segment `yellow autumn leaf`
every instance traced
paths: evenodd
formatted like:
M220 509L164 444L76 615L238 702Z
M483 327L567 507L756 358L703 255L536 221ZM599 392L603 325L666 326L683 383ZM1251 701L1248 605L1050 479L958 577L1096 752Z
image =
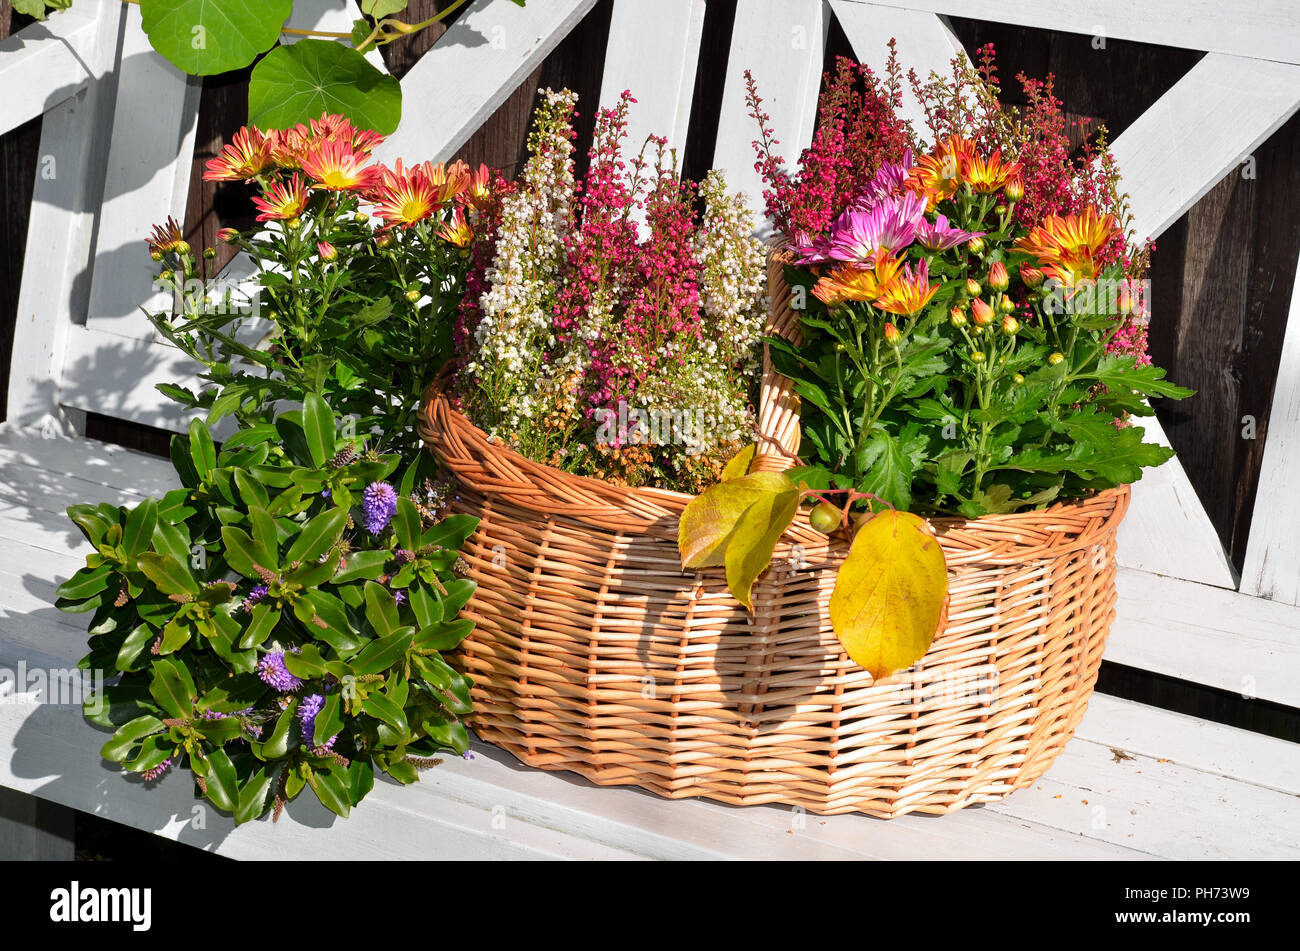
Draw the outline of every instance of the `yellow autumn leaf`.
M726 481L713 486L688 504L679 521L679 550L684 570L724 565L727 546L748 510L759 500L793 492L797 498L797 490L787 476L777 473L759 472Z
M754 581L770 565L776 543L790 525L799 506L800 494L798 488L786 477L786 485L777 492L764 494L745 511L726 545L725 562L728 587L733 597L752 612L751 591Z
M743 476L747 474L756 454L757 444L750 444L743 449L727 463L721 475L721 481L726 482Z
M834 632L852 660L879 679L912 665L926 653L938 631L945 625L948 605L948 574L941 546L924 521L914 514L890 510L878 514L859 529L840 571L828 606Z

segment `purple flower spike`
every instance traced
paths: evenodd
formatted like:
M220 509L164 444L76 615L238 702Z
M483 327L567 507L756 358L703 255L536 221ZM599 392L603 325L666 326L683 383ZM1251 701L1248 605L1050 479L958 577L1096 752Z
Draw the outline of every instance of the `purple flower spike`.
M363 507L366 530L371 534L379 534L387 528L397 509L397 494L391 485L383 482L375 482L366 488L363 495Z
M258 673L260 678L271 687L282 693L294 690L302 686L303 681L288 671L284 663L284 654L280 652L270 652L262 657L258 665Z
M399 589L393 592L395 603L399 606L405 603L407 599L407 596L405 591Z
M169 757L157 766L144 771L140 775L144 781L153 781L161 777L171 765L171 758Z
M305 746L314 749L332 749L338 736L330 737L325 743L318 747L315 742L315 719L323 707L325 697L320 694L313 694L303 699L300 703L297 712L300 720L302 739Z
M243 605L244 610L251 613L253 607L261 601L269 592L269 588L265 585L258 585L253 588L244 600Z

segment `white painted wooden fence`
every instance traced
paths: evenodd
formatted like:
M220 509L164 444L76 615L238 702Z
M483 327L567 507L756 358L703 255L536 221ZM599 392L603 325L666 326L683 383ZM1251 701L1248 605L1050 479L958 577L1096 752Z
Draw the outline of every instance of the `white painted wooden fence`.
M153 385L190 375L183 359L157 339L139 308L150 300L153 269L142 239L152 223L183 215L197 119L198 87L150 51L138 29L138 7L115 0L78 0L73 8L0 43L0 88L23 93L0 97L0 133L45 114L18 313L7 421L0 433L0 532L23 535L4 520L24 478L57 479L58 461L22 462L19 447L35 431L76 436L87 410L179 430L186 422ZM793 160L812 134L827 30L837 20L859 57L879 68L888 38L897 37L902 61L921 72L944 69L960 45L942 15L949 14L1184 47L1208 54L1114 142L1141 234L1157 237L1300 107L1300 12L1292 0L1258 0L1247 7L1203 0L1059 0L1051 4L993 0L739 0L726 71L714 162L753 197L760 193L750 145L755 133L743 96L743 69L754 69L785 156ZM1141 481L1121 536L1121 607L1106 658L1125 664L1298 707L1300 701L1300 507L1291 498L1289 476L1300 467L1300 292L1297 281L1243 579L1239 580L1177 459ZM448 159L595 5L595 0L536 0L521 9L509 0L478 0L402 80L407 104L402 125L378 156ZM638 98L633 133L659 132L680 148L689 126L706 0L615 0L600 100L609 104L626 87ZM13 582L16 566L0 564L0 648L25 642L26 633L10 622L34 596ZM355 15L351 0L296 0L291 25L345 31ZM51 564L61 564L57 543L14 537ZM84 491L97 477L76 475L79 453L63 448L69 478ZM61 438L44 442L49 451L77 444ZM0 785L27 786L0 771Z

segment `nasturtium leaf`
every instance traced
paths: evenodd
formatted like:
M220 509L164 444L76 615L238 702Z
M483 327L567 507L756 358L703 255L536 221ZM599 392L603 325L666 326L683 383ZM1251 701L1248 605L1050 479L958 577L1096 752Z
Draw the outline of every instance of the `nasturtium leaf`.
M687 505L679 522L679 552L684 570L718 566L725 564L726 546L747 510L761 499L797 490L789 478L779 473L759 472L722 482L711 487Z
M249 123L263 129L284 129L328 113L344 115L357 126L387 135L396 130L401 114L402 90L396 78L385 74L372 65L356 50L330 40L305 39L290 46L279 46L263 58L252 71L249 89Z
M182 71L194 75L212 75L242 68L275 44L292 9L292 0L140 0L142 27L154 48Z
M366 15L377 19L392 15L407 8L407 0L360 0L361 11Z
M799 505L800 491L787 479L788 487L764 495L743 514L727 544L725 556L726 575L730 592L741 604L752 610L751 591L754 581L770 564L776 543L791 523Z
M925 654L947 617L948 581L945 558L939 543L921 518L911 513L890 510L878 514L859 529L840 571L828 606L833 629L851 659L878 679L911 666Z
M757 450L757 444L750 444L743 449L727 463L721 475L720 481L725 482L748 474L749 468L755 457Z

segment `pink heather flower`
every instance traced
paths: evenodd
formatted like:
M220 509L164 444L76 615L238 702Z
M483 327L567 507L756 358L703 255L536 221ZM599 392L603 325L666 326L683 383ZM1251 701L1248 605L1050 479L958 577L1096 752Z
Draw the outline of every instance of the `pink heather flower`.
M946 251L977 237L983 237L987 232L969 232L950 226L946 215L939 214L933 223L923 220L917 228L916 241L931 251Z

